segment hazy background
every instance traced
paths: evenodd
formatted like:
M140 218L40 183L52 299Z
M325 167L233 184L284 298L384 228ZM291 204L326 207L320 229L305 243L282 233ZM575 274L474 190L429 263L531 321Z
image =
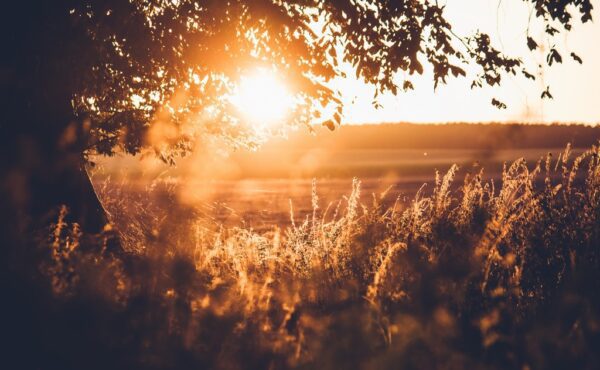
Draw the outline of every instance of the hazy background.
M344 126L333 132L323 128L313 135L303 126L285 137L274 138L255 151L245 149L229 152L223 150L218 141L206 143L188 157L180 160L176 167L167 166L154 156L121 156L96 158L98 165L91 170L94 184L112 198L134 197L140 200L121 204L157 204L171 212L185 207L187 212L215 225L245 225L260 229L289 224L291 207L297 219L301 219L312 211L311 199L312 181L316 181L321 207L332 206L350 192L353 177L360 178L364 202L369 203L372 196L388 191L387 202L398 198L411 199L424 183L429 183L423 189L426 193L432 191L436 170L443 174L454 164L461 166L455 184L461 184L465 175L483 172L484 177L499 184L504 162L509 164L523 156L531 168L550 152L556 160L568 142L572 143L575 156L600 140L600 126L594 127L579 125L455 124L438 125L401 123L397 124ZM123 215L128 220L146 211L133 209L113 209L113 213Z

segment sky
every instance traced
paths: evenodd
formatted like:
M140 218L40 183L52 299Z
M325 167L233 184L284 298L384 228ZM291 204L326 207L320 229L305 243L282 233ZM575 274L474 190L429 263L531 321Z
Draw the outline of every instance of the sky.
M415 91L401 92L396 96L385 94L380 99L383 108L375 109L372 104L373 88L352 78L340 79L335 83L342 89L345 108L343 122L349 124L409 121L414 122L501 122L510 121L543 123L562 122L574 122L600 125L600 17L600 2L594 0L593 21L585 24L575 23L571 32L555 37L551 45L556 45L563 58L563 63L549 67L542 62L543 69L538 66L545 58L548 48L544 51L529 51L525 45L528 23L530 28L529 34L537 40L547 39L538 20L529 23L530 5L522 0L447 0L445 12L457 34L468 35L477 30L488 33L492 37L493 45L506 54L521 56L528 71L543 77L531 82L520 74L504 80L502 86L472 90L468 79L454 79L434 92L432 75L427 69L424 75L412 79ZM507 109L499 110L490 104L493 97L507 104ZM541 99L540 94L548 84L554 100ZM569 56L573 51L583 59L583 65L578 64Z

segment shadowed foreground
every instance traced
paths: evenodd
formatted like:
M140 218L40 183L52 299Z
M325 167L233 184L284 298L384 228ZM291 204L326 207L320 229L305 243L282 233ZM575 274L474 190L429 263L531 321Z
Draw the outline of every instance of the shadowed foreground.
M432 195L419 192L411 202L384 202L385 194L365 200L360 197L360 183L355 180L350 196L329 207L320 204L313 186L313 213L302 219L295 219L290 227L261 233L239 228L211 230L189 214L157 214L151 226L131 224L121 231L122 248L114 241L118 231L109 225L100 235L85 235L76 224L68 223L68 209L62 208L38 250L43 277L27 292L12 293L31 304L30 312L14 313L31 321L13 321L15 356L23 368L104 369L181 369L196 368L245 369L316 368L320 369L463 368L599 368L600 335L600 150L596 146L575 159L569 158L569 148L557 159L548 157L532 169L520 159L504 169L500 190L477 174L468 176L457 190L452 186L457 168L437 177ZM112 198L105 205L108 210L133 199ZM153 204L139 204L138 208L152 211Z

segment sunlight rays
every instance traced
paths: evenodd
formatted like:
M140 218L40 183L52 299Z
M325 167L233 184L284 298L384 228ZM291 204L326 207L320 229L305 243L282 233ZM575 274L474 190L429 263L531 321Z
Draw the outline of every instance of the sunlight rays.
M283 123L291 111L293 104L293 97L283 82L278 79L274 72L264 69L257 69L252 74L242 77L239 85L230 99L233 104L250 124L258 128L265 127L272 127Z

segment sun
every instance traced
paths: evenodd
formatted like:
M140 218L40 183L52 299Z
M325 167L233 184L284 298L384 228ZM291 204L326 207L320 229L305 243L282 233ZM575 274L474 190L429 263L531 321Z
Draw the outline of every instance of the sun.
M232 102L240 112L252 125L260 127L273 126L283 123L289 114L293 104L292 96L284 84L279 80L274 72L264 69L258 69L250 74L241 78L240 82L231 99Z

